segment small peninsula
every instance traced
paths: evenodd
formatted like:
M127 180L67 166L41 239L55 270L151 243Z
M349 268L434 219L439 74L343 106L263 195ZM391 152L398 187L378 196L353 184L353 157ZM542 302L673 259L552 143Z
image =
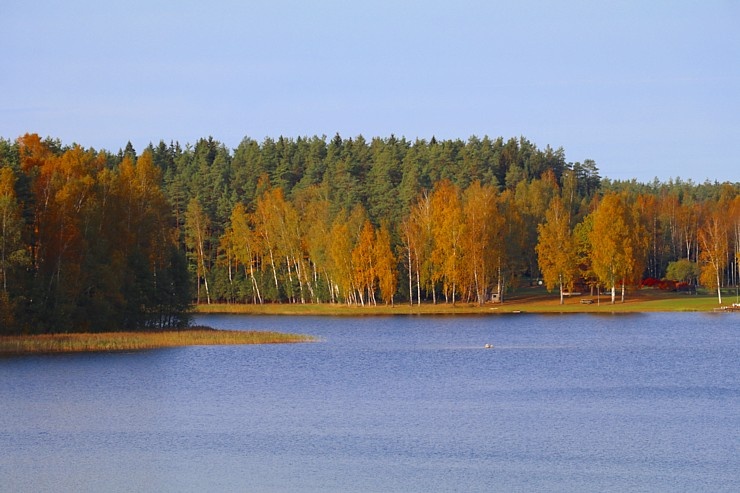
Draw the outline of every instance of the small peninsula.
M0 336L0 356L35 354L69 353L80 352L106 352L133 351L173 347L208 345L243 345L311 342L315 340L311 336L260 331L235 331L217 330L205 327L194 327L190 329L147 332L116 332L47 334Z

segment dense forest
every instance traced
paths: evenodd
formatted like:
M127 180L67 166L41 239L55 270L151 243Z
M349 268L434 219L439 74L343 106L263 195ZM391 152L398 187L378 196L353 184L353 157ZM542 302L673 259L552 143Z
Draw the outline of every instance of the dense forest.
M130 144L116 154L28 134L15 140L0 140L0 327L3 332L138 329L186 325L190 303L341 303L352 304L502 301L510 289L524 282L542 282L551 290L604 288L624 296L625 286L654 285L689 290L699 283L712 290L737 282L740 241L740 183L695 183L678 179L662 182L613 181L600 177L595 161L566 162L564 149L539 148L525 138L410 141L402 138L324 137L244 140L233 151L213 138L201 139L192 146L161 142L138 153Z

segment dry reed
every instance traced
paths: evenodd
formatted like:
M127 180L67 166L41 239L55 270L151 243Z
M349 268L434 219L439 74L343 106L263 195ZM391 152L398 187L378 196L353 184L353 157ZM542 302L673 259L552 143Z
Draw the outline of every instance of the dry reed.
M122 351L140 350L184 346L209 345L232 345L288 343L309 342L315 340L309 336L274 332L252 331L228 331L205 328L194 328L176 331L136 332L78 333L11 336L0 336L0 355L47 353Z

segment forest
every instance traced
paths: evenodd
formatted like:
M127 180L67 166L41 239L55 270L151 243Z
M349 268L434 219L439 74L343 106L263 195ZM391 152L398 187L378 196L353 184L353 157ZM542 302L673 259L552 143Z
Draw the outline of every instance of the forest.
M563 296L567 291L603 289L624 300L625 290L645 286L692 290L699 284L721 296L720 287L737 284L740 255L740 183L671 180L664 182L613 181L600 176L595 161L567 162L564 149L540 148L525 138L470 138L466 140L342 137L266 138L260 142L247 137L233 150L210 137L185 145L161 142L137 152L130 143L115 154L30 134L0 141L0 333L86 331L180 327L187 324L192 303L338 303L354 305L500 302L521 283L541 283Z

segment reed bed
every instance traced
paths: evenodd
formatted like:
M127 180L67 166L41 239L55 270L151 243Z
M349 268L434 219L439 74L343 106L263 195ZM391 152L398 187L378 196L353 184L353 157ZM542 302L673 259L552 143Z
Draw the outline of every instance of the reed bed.
M0 336L0 355L47 353L129 351L183 346L266 344L310 342L315 340L309 336L274 332L252 331L227 331L204 328L194 328L177 331L136 332L78 333L8 336Z

